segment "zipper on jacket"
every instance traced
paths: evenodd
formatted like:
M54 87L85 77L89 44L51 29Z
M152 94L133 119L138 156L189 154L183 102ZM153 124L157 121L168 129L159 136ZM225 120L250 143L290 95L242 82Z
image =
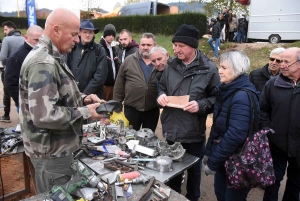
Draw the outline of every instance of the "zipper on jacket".
M193 75L192 77L189 84L188 90L188 94L189 94L191 85L193 80Z

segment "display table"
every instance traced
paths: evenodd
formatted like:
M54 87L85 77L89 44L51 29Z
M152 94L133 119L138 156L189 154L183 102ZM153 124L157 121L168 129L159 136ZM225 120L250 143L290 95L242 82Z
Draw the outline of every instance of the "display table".
M156 171L146 168L143 170L138 170L142 173L153 176L159 181L163 183L167 182L171 179L184 171L190 167L200 159L187 153L185 153L184 158L183 156L182 161L174 162L173 163L173 171L169 172L162 172ZM106 168L104 168L104 163L103 163L98 160L94 160L90 158L81 158L80 160L84 163L95 172L100 175L106 174L107 173L112 172L112 171Z
M133 201L140 201L140 196L145 190L146 186L145 186L142 184L132 184L132 186L133 192L131 197L127 199L125 196L125 192L124 195L124 197L119 197L114 200L118 201L126 201L124 200ZM168 199L170 201L186 201L189 200L182 195L173 190L172 189L170 195ZM49 194L47 193L43 193L23 200L21 201L45 201L46 197ZM148 199L142 200L145 201L150 201L159 200L159 198L152 192L150 192L149 195ZM157 184L161 187L166 188L170 188L163 184L163 183L156 180L155 183L156 184ZM153 191L154 188L153 187L149 190L152 191Z

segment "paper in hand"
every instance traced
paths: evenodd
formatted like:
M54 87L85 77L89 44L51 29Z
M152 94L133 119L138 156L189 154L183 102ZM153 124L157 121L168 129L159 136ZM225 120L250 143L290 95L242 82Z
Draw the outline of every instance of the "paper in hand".
M167 96L168 100L168 102L167 106L170 107L178 108L183 109L185 104L189 102L190 95L189 97L189 95L185 95L183 96Z

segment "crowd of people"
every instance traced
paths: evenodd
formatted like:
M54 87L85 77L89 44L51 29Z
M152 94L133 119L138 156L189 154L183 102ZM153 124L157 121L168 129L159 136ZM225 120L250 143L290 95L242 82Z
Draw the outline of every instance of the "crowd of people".
M247 37L248 23L247 19L245 14L243 14L238 18L237 19L237 15L233 13L232 9L228 9L228 11L226 7L223 7L222 12L218 13L218 16L215 18L211 18L207 20L207 25L208 28L207 33L210 37L208 41L209 44L212 50L213 52L214 50L214 55L213 59L216 59L218 56L218 52L220 43L231 42L243 43L245 42Z
M114 24L108 24L104 27L103 34L99 43L95 41L95 36L99 31L90 20L80 20L73 12L65 8L58 8L51 12L46 21L44 30L38 26L32 26L28 29L24 39L11 21L2 24L6 35L0 55L1 62L7 60L2 80L8 96L13 97L19 112L19 120L24 143L25 152L34 166L37 192L42 193L50 190L52 186L64 184L74 173L70 166L74 159L72 153L79 148L84 120L104 118L94 110L101 104L112 99L123 103L125 116L134 129L149 128L155 132L162 107L161 121L163 136L170 145L179 141L187 152L201 159L187 170L186 199L197 201L200 197L202 158L206 175L214 175L214 189L218 201L245 201L251 188L238 189L228 188L227 184L228 180L224 166L225 161L243 145L248 134L252 117L250 101L245 90L249 90L254 98L260 118L260 128L273 128L275 134L269 135L270 146L276 178L275 184L266 187L263 201L278 201L278 191L287 169L287 179L283 201L299 201L300 187L300 130L299 126L300 100L300 48L277 48L272 51L265 66L248 74L250 67L250 59L243 51L231 50L220 55L218 63L211 60L198 49L199 41L199 32L195 26L184 24L179 27L172 37L174 58L162 47L157 44L155 36L151 33L143 33L137 43L127 29L122 29L117 39L121 46L115 46L116 30ZM223 28L229 41L231 24L234 16L230 10L223 10L220 19L213 19L213 39L209 42L215 41L215 46L221 38ZM169 96L184 96L189 95L189 101L181 108L168 107ZM181 193L182 173L167 183L174 190ZM210 135L206 143L206 120L209 113L213 113L213 124ZM5 109L0 121L9 122L9 111ZM223 26L218 25L222 15L226 19ZM6 97L5 108L10 108Z

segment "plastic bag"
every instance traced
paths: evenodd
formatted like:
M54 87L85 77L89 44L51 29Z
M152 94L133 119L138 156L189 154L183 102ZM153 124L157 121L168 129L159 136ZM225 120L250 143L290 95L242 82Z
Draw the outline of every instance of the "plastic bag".
M121 120L124 122L124 127L129 127L129 122L126 118L123 112L117 113L118 112L113 112L113 113L110 117L110 122L116 124L117 126L120 122L118 121Z

